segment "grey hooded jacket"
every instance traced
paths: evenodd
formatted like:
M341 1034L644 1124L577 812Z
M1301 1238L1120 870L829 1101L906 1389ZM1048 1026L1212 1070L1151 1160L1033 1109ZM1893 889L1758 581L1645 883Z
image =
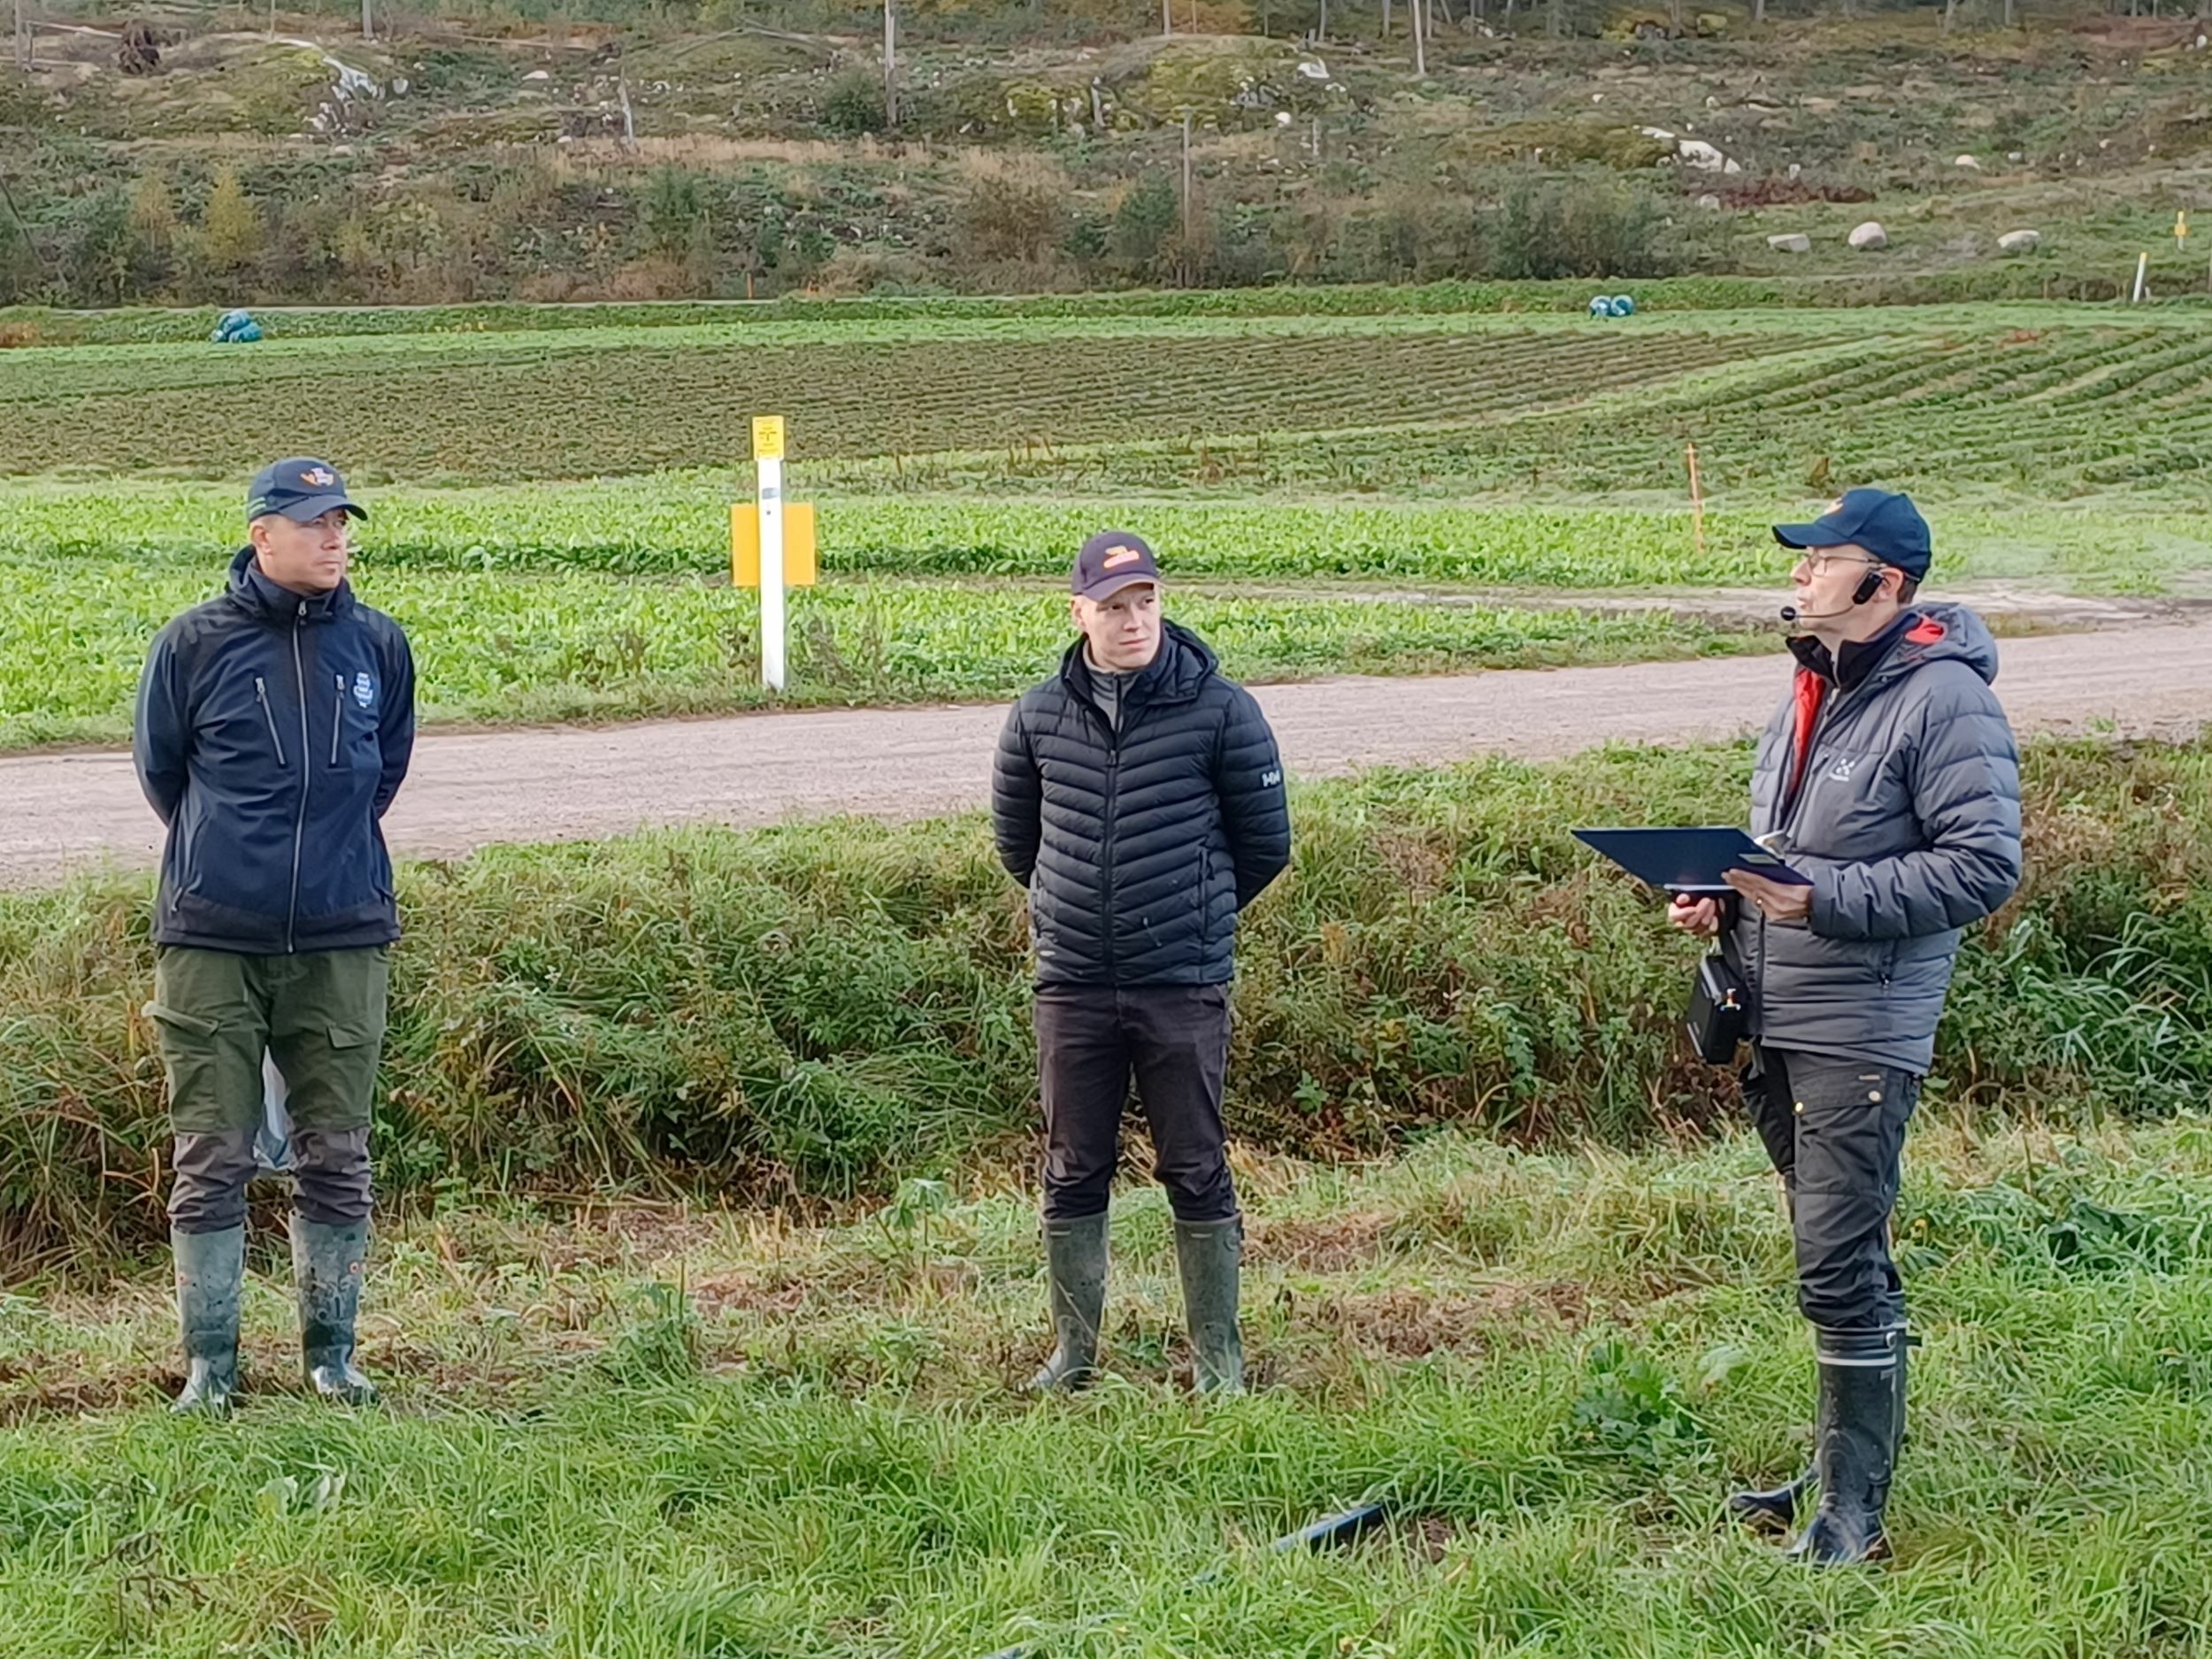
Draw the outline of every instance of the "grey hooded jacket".
M1752 784L1752 833L1781 835L1772 845L1815 883L1810 914L1805 922L1770 923L1742 904L1726 946L1754 991L1754 1033L1772 1048L1927 1072L1962 929L1993 913L2014 892L2023 871L2017 745L1991 686L1997 670L1995 643L1981 621L1963 607L1921 606L1880 641L1845 649L1839 664L1814 641L1796 642L1801 673L1829 678L1800 783L1793 794L1797 696L1785 696L1758 744Z

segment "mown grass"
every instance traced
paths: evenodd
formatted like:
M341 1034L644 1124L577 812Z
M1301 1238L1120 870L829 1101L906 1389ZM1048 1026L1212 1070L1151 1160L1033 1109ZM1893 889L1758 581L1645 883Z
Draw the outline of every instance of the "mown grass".
M1233 1402L1188 1398L1165 1207L1152 1191L1120 1201L1107 1342L1114 1379L1081 1401L1031 1405L1011 1387L1042 1350L1041 1283L1030 1203L988 1173L813 1231L742 1214L620 1211L554 1219L463 1202L388 1227L368 1286L365 1358L388 1391L385 1410L334 1417L298 1397L280 1264L258 1254L246 1305L249 1399L229 1426L167 1417L173 1334L158 1281L0 1302L0 1653L241 1654L979 1655L1027 1640L1051 1655L2193 1655L2212 1617L2205 1346L2212 1333L2212 1130L2203 1118L2077 1135L2033 1125L1991 1133L1934 1111L1911 1138L1899 1227L1918 1330L1910 1439L1890 1511L1898 1559L1875 1572L1807 1573L1717 1517L1729 1483L1793 1472L1805 1446L1811 1372L1772 1179L1747 1134L1696 1148L1532 1155L1448 1133L1399 1161L1361 1167L1240 1159L1249 1229L1246 1334L1259 1393ZM1367 1496L1391 1506L1387 1532L1343 1552L1273 1556L1266 1540Z
M713 1191L836 1200L946 1169L1025 1127L1034 1099L1023 895L998 870L979 820L897 826L856 821L744 833L698 829L550 849L506 848L405 868L380 1156L388 1190ZM1578 1138L1630 1145L1732 1110L1726 1079L1685 1058L1677 1027L1694 947L1665 928L1652 900L1601 872L1569 833L1577 824L1723 822L1741 810L1747 755L1737 749L1613 750L1540 767L1501 761L1300 787L1293 869L1246 918L1230 1110L1255 1144L1308 1155L1371 1154L1455 1124L1536 1144ZM2028 757L2029 878L2019 898L1968 939L1929 1096L1995 1110L2139 1118L2204 1103L2212 1072L2212 743L2169 748L2036 743ZM117 877L0 902L0 1261L96 1263L162 1236L165 1128L152 1031L137 1012L151 983L145 879Z

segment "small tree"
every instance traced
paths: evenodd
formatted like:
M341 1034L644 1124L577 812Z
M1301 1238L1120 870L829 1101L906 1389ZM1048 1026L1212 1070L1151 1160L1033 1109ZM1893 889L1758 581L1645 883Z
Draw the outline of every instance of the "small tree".
M266 246L266 228L260 211L246 193L234 170L227 165L218 170L203 211L200 244L209 270L225 275L242 273L260 258Z

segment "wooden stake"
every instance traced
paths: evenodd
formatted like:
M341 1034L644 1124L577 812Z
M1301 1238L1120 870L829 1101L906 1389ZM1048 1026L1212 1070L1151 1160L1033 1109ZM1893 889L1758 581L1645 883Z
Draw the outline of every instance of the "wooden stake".
M1703 506L1699 465L1694 442L1689 442L1686 447L1693 511L1695 550L1700 560L1703 558L1706 546L1703 525Z

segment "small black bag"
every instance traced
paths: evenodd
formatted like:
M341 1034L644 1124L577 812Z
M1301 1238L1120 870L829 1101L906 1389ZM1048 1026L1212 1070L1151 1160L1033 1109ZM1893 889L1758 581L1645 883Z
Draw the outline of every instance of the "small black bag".
M1701 958L1694 979L1685 1024L1693 1048L1702 1060L1717 1064L1732 1063L1747 1031L1750 1001L1744 979L1717 949Z

